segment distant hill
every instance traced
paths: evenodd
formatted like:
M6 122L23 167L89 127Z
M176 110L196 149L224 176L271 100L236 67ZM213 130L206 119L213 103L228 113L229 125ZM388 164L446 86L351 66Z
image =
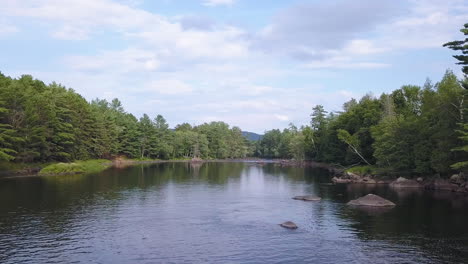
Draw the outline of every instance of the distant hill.
M262 139L263 135L257 134L252 132L242 131L242 135L246 138L251 141L257 141Z

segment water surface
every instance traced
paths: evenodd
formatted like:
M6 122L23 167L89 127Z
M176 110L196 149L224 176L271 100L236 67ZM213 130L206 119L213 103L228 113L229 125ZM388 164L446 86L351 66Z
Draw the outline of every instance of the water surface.
M261 166L249 163L209 163L194 165L186 163L169 163L123 168L114 168L92 175L55 176L0 179L0 263L265 263L468 263L468 198L450 193L416 191L396 192L384 186L332 185L326 171L308 168L283 168L274 164ZM375 193L396 203L396 208L384 211L365 211L347 207L345 202L369 193ZM292 200L291 196L313 194L323 197L322 202L307 202ZM300 227L296 230L287 230L277 225L285 221L293 221Z

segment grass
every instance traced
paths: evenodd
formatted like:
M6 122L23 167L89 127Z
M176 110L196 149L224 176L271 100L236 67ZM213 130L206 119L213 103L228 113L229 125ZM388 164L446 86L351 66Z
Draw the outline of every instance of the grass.
M110 166L110 161L103 159L96 159L94 160L81 161L77 161L70 163L58 163L52 164L43 168L39 173L39 175L47 175L68 174L91 173L96 173L102 171Z
M374 166L371 166L368 165L364 166L357 166L347 169L346 172L354 173L355 174L362 175L369 174L374 175L378 173L377 170L378 169Z

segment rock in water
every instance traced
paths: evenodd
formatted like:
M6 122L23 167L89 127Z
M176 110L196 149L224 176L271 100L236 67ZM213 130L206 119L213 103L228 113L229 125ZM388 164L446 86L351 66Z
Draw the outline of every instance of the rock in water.
M321 199L322 198L315 196L311 195L307 195L305 196L296 196L291 199L297 200L308 201L320 201Z
M286 221L288 222L285 222L279 225L285 228L292 229L296 229L298 228L296 224L290 221Z
M408 179L401 177L400 177L389 185L391 186L389 187L396 188L419 188L424 187L417 181Z
M365 196L348 202L348 205L359 206L363 206L382 207L388 207L395 206L395 204L394 203L379 196L373 194L369 194Z

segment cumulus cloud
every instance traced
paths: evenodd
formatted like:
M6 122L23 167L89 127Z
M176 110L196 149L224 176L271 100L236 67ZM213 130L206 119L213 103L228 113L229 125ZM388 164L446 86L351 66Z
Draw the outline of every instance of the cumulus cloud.
M256 47L268 52L281 53L295 57L303 57L306 59L319 59L327 56L326 52L344 47L349 41L354 39L364 32L375 30L378 25L388 22L402 12L401 1L391 1L387 0L381 1L366 0L362 1L355 1L333 0L334 1L315 2L300 4L280 12L272 22L262 30L256 43Z
M119 73L117 74L128 73L138 71L153 71L158 69L160 65L159 56L164 56L155 52L147 50L134 48L128 48L128 49L116 51L103 51L96 55L87 56L83 55L77 55L67 56L63 59L67 65L74 70L89 72L96 72Z
M215 25L215 21L203 16L190 15L186 16L182 16L180 19L180 23L183 29L186 30L198 30L209 31L213 29Z
M178 80L155 80L157 81L153 81L148 85L147 90L149 92L156 92L161 94L170 95L178 95L180 94L185 95L190 94L193 90L193 88L188 84L182 81Z
M321 83L326 77L340 79L340 74L348 69L375 70L393 66L381 55L409 49L434 48L459 35L458 28L467 21L468 5L464 0L441 1L425 0L304 1L300 4L281 9L258 31L237 25L219 23L214 19L203 16L177 14L173 16L157 14L143 9L139 0L21 0L4 0L0 6L0 36L18 31L23 24L12 24L13 19L19 19L25 23L34 23L34 29L61 41L69 40L73 43L90 44L100 48L83 52L76 48L75 53L65 54L56 59L61 68L49 73L38 72L36 76L52 81L56 80L74 88L87 97L121 98L128 110L138 115L144 112L164 114L172 123L223 120L243 128L260 132L292 122L300 124L308 123L308 113L314 104L322 104L328 109L338 110L343 102L352 97L360 97L362 92L352 92L338 84ZM207 6L231 5L236 1L228 0L199 1ZM109 43L108 35L117 43Z

